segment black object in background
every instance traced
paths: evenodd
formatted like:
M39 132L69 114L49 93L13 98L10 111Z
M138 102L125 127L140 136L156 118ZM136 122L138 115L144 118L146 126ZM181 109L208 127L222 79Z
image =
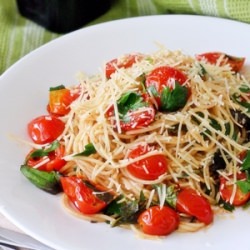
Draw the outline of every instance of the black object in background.
M43 26L47 29L53 32L60 33L66 33L78 29L92 20L105 13L110 7L112 0L16 0L17 4L20 14L39 24Z

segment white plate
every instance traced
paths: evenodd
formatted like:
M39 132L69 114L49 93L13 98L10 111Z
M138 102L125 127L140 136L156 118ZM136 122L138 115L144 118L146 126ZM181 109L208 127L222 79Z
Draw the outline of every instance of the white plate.
M250 25L222 19L195 16L171 15L169 16L155 16L135 18L110 22L86 28L62 37L42 47L25 57L4 73L0 79L0 111L1 117L0 132L0 210L15 224L30 235L46 244L59 250L110 249L141 249L145 250L178 249L200 249L249 249L249 234L250 216L249 212L241 210L225 218L217 215L214 224L210 227L195 233L175 233L160 241L144 240L136 238L133 232L119 228L111 228L105 224L92 224L74 217L64 210L59 196L54 196L37 189L20 174L19 169L27 152L27 148L13 140L12 135L26 137L26 125L28 121L36 116L44 114L47 101L48 87L63 84L68 85L74 83L76 73L80 70L90 73L95 73L105 60L111 59L124 53L135 52L152 52L156 50L155 41L160 43L171 49L181 49L186 53L193 55L197 53L216 50L239 56L245 56L250 59Z

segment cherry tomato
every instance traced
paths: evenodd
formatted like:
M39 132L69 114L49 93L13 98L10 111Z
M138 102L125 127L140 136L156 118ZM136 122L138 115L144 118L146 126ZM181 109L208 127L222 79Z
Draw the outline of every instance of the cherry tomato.
M160 66L152 71L146 78L146 85L147 87L154 86L157 91L157 92L161 92L165 87L169 87L171 89L175 88L174 87L175 81L178 81L181 85L185 83L187 81L187 77L184 73L177 69L169 66Z
M128 111L127 115L128 119L129 120L125 122L125 121L120 120L120 126L122 131L128 131L141 128L146 127L154 121L155 115L155 109L151 106L147 107L146 107L133 111Z
M38 169L44 171L51 171L53 170L60 171L60 170L66 163L67 162L63 159L61 158L64 156L65 152L65 148L61 143L60 146L53 151L49 152L48 155L49 156L37 157L31 157L31 155L36 149L31 150L31 152L27 155L26 160L26 165L31 166L29 167L34 167L39 164L48 159L50 160L48 161L37 168Z
M135 110L131 110L127 112L126 117L126 121L120 119L120 124L119 124L122 131L128 131L146 127L150 124L155 120L155 113L156 113L155 109L151 103L150 104L148 99L144 101L148 102L148 106L142 107ZM112 106L107 110L106 115L107 117L111 117L114 116L114 107ZM114 126L117 127L116 120L110 120L112 121Z
M81 213L86 214L94 214L99 212L107 206L106 202L101 200L95 195L93 190L84 183L82 179L74 176L70 176L72 177L61 177L61 182L64 193L67 195L70 200Z
M172 209L170 207L164 206L161 209L160 206L153 206L141 213L138 219L138 223L141 228L141 229L145 234L162 236L167 235L171 233L178 228L180 219L178 213L177 213Z
M38 144L43 144L50 143L57 139L58 136L61 135L65 127L65 124L59 119L55 117L48 115L43 115L34 119L30 122L28 123L27 127L28 133L30 137L33 141L34 142Z
M160 96L164 88L168 87L172 90L175 86L175 82L177 81L180 85L183 85L187 80L187 76L181 71L175 68L168 66L161 66L155 69L146 76L146 87L148 88L152 86L154 87L158 94L159 95L154 97L157 102L159 107L160 105L161 107L160 100Z
M70 110L70 104L79 97L80 93L80 88L76 88L73 90L72 90L65 88L61 88L63 89L59 89L51 90L49 93L49 103L47 108L50 114L61 116L68 114Z
M188 188L183 188L177 195L177 200L176 207L177 211L181 212L188 215L193 216L199 220L207 225L211 223L213 220L213 212L209 203L206 199L197 193L194 189Z
M216 64L219 58L222 57L224 57L223 58L220 65L229 64L231 67L233 71L238 72L241 70L244 64L245 60L245 58L241 57L237 57L231 56L221 52L209 52L201 54L200 54L195 57L199 60L207 60L207 62L212 64Z
M130 173L137 178L145 180L154 180L156 179L163 174L167 172L168 166L167 158L163 155L159 154L160 155L155 155L149 156L145 158L135 162L128 165L127 168ZM134 149L130 152L128 157L133 159L139 156L141 156L151 151L153 149L150 149L149 145L140 145Z
M142 57L138 54L131 54L127 55L119 61L118 59L114 59L110 61L106 64L106 77L109 78L110 78L113 73L117 71L115 70L118 68L128 68L132 66L135 62L141 58Z
M223 200L227 202L230 202L231 197L233 193L233 184L227 184L228 180L222 176L220 176L220 186L219 191L220 189L220 195ZM240 206L245 204L250 198L250 192L244 194L238 186L236 186L236 192L234 198L232 202L232 205L236 206ZM245 173L243 172L237 173L237 177L236 175L237 180L245 180L247 177ZM229 178L232 178L234 176L229 176Z

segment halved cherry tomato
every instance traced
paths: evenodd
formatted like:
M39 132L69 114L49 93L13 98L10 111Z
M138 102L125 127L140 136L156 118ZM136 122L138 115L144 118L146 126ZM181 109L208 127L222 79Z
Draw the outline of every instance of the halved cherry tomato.
M142 57L138 54L131 54L124 56L121 60L115 59L114 59L110 61L106 64L106 77L109 78L110 78L113 73L117 71L115 70L118 68L128 68L132 66L135 62L141 58Z
M105 201L101 200L95 195L93 190L84 183L82 179L74 176L69 176L71 177L61 177L61 182L64 193L67 195L70 200L81 213L86 214L94 214L99 212L107 206L107 204Z
M34 119L28 123L27 127L28 133L30 137L33 141L34 142L38 144L43 144L50 143L57 139L58 136L61 135L65 127L65 126L64 122L57 118L49 115L43 115Z
M146 87L149 88L152 86L154 87L158 94L159 95L155 96L155 100L157 101L159 108L161 105L160 96L164 88L168 87L172 90L175 86L176 81L177 82L181 85L183 85L187 80L187 76L181 71L175 68L168 66L161 66L157 68L156 68L146 76Z
M128 165L127 168L130 173L137 178L145 180L154 180L158 178L160 176L167 172L168 166L167 158L163 155L159 154L160 155L155 155L149 156L145 158L135 162ZM134 149L129 153L128 157L133 159L137 157L145 154L154 149L149 147L149 145L140 145Z
M155 109L151 106L147 106L149 107L144 107L137 109L139 110L128 111L127 115L128 121L125 122L125 121L120 120L120 126L122 131L129 131L135 129L146 127L154 121L155 117Z
M31 150L31 151L26 157L26 165L31 166L29 167L34 167L46 160L49 159L49 161L47 161L36 169L38 169L44 171L51 171L53 170L60 171L60 170L66 163L67 162L63 159L61 158L64 156L65 152L65 148L61 143L60 146L53 151L49 152L48 155L49 156L37 157L31 157L31 155L36 149Z
M177 198L176 209L180 212L188 215L193 216L199 220L207 225L211 223L213 220L213 212L209 203L205 198L198 194L198 192L191 188L184 188L177 194Z
M153 206L141 213L138 219L138 223L141 229L145 234L163 236L163 235L167 235L171 233L178 228L180 220L179 217L178 213L173 210L172 208L165 206L164 205L161 209L160 206Z
M226 53L218 52L208 52L202 54L196 55L196 58L199 60L203 60L205 59L208 63L215 64L216 64L219 58L222 57L221 65L229 64L231 67L233 71L238 72L241 70L244 64L245 60L245 58L241 57L237 57L225 54Z
M76 88L72 90L66 88L62 88L60 89L50 90L49 95L49 103L47 108L50 114L61 116L68 114L70 110L70 104L79 97L80 93L80 88Z
M233 193L233 184L227 184L228 180L222 176L220 176L220 195L223 200L230 203L230 200ZM245 204L250 198L250 192L244 194L238 186L236 186L236 192L232 202L232 205L236 206L240 206ZM237 180L245 180L247 177L245 173L246 172L244 172L237 173L237 177L236 175ZM229 176L229 178L233 178L233 176Z
M148 106L137 108L139 109L133 110L129 110L126 115L126 119L122 120L122 119L119 120L120 124L119 124L122 131L128 131L146 127L150 124L155 120L155 113L156 113L155 109L148 99L146 99L146 95L143 96L143 97ZM107 117L111 117L114 116L114 107L112 106L107 110L106 115ZM116 120L112 120L114 127L117 127Z

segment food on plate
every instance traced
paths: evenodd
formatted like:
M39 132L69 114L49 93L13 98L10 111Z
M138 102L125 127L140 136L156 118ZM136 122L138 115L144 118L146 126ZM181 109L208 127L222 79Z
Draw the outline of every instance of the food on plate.
M119 226L129 227L142 236L164 236L176 231L187 232L196 231L213 223L217 211L224 210L232 211L236 206L246 205L250 199L250 101L250 82L241 71L246 58L237 58L221 52L210 52L193 56L184 54L180 51L172 51L161 47L151 54L131 53L109 61L98 74L89 76L82 73L77 84L67 87L59 85L50 89L46 111L38 117L28 122L27 128L31 141L31 147L21 167L21 172L37 187L53 194L62 193L65 207L75 215L88 220L98 222L108 222L112 227Z

